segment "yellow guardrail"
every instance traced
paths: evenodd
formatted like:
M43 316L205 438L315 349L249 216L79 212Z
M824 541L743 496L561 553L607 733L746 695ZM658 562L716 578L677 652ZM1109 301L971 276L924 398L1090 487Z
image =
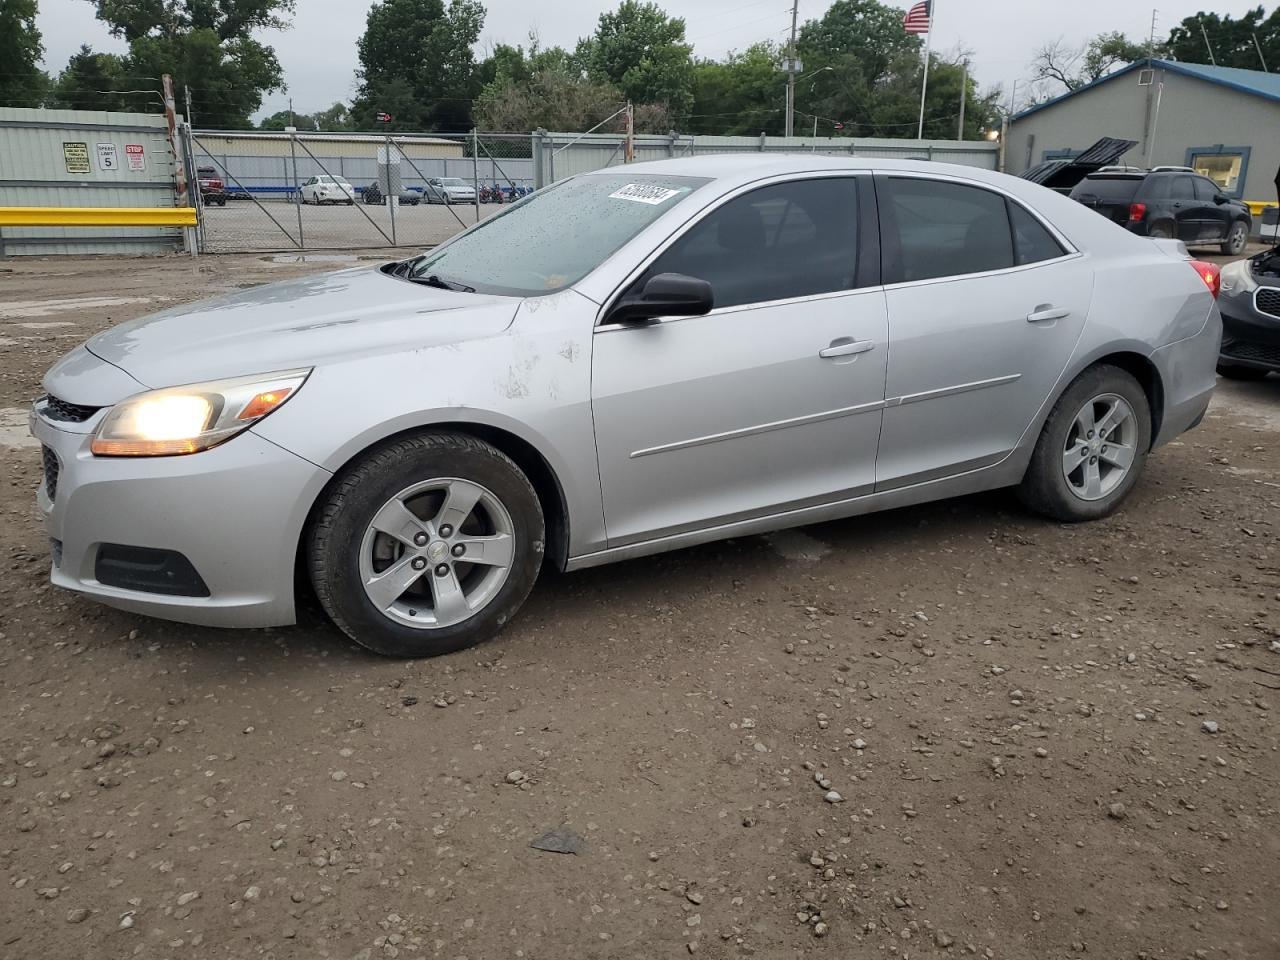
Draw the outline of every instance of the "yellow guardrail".
M0 207L0 227L26 227L41 226L64 227L157 226L174 227L193 227L197 225L196 210L192 207L127 208L114 207L46 207L20 206L16 207Z
M1274 201L1244 201L1246 205L1250 210L1253 217L1260 217L1263 211L1268 208L1278 206Z

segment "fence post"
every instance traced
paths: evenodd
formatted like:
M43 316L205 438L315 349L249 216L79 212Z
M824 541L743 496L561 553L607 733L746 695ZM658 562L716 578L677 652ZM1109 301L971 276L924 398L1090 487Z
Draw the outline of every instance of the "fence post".
M676 149L679 136L674 129L669 132L668 155L670 157L676 157Z
M759 138L759 144L758 148L760 152L764 152L766 150L767 138L766 132L761 131Z
M475 222L479 224L480 218L480 206L479 193L480 189L479 180L479 170L478 153L479 149L477 128L473 126L472 133L472 154L474 205L475 207Z
M397 245L395 211L398 204L399 188L395 188L393 195L393 187L392 167L393 147L391 137L388 133L385 139L385 163L387 188L384 194L384 199L389 211L393 247ZM396 162L398 167L399 162L397 154Z
M544 139L545 129L537 128L531 134L531 149L534 190L540 189L545 185L544 164Z
M302 205L297 173L296 140L296 128L289 127L285 128L289 132L292 163L293 196L297 218L299 247L305 249L303 236L302 215L301 209Z

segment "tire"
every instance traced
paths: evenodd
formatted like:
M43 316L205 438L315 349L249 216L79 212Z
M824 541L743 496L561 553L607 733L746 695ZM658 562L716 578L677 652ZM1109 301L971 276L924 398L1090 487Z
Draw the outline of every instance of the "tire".
M1124 369L1104 364L1087 369L1064 391L1045 423L1017 494L1025 506L1033 511L1063 522L1079 522L1100 519L1115 511L1132 490L1142 471L1151 442L1151 414L1146 394L1135 378ZM1085 436L1084 423L1104 427L1102 421L1120 417L1106 433L1095 432ZM1118 450L1127 448L1128 466L1121 470L1112 459ZM1079 466L1068 474L1067 466L1078 462ZM1096 485L1089 479L1096 465ZM1072 460L1079 451L1080 461Z
M1173 239L1175 235L1172 225L1167 222L1160 222L1151 225L1148 231L1149 238L1168 239Z
M1225 378L1242 381L1258 381L1267 377L1269 371L1263 368L1220 362L1217 366L1217 372Z
M1231 226L1226 239L1222 245L1223 254L1231 256L1238 256L1244 252L1248 243L1248 224L1243 220L1235 220Z
M338 477L317 505L307 538L307 557L312 584L323 607L334 623L357 643L378 654L395 657L436 656L469 647L495 634L513 617L528 596L543 561L544 521L539 500L527 477L511 459L487 443L460 433L432 432L405 437L376 448ZM375 604L365 583L399 568L400 576ZM443 518L449 497L456 503L475 499L453 531ZM500 547L492 564L457 559L459 547L478 557L487 547ZM399 520L372 526L379 513ZM452 597L449 610L444 612L442 596ZM395 533L380 530L390 525Z

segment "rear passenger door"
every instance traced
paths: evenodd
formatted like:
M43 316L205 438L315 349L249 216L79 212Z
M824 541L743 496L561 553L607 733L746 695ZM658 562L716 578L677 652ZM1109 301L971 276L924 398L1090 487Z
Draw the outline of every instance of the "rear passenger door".
M922 483L997 464L1014 450L1057 383L1075 347L1091 303L1094 273L1086 262L1022 204L981 184L933 176L877 176L889 329L889 353L885 408L876 468L876 491Z
M1193 186L1202 227L1199 239L1206 241L1225 240L1231 225L1231 210L1229 205L1216 203L1216 198L1220 193L1218 186L1207 178L1196 176L1193 180Z
M1176 225L1175 237L1186 242L1195 242L1201 238L1205 229L1204 212L1196 200L1193 178L1189 175L1178 175L1173 177L1170 187L1171 208Z

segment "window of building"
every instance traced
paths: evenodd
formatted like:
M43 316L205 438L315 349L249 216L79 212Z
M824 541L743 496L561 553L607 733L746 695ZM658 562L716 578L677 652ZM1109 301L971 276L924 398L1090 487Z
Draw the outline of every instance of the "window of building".
M1212 180L1225 194L1238 198L1242 196L1246 179L1250 148L1217 146L1210 148L1193 148L1188 150L1187 165L1193 168L1195 172Z

